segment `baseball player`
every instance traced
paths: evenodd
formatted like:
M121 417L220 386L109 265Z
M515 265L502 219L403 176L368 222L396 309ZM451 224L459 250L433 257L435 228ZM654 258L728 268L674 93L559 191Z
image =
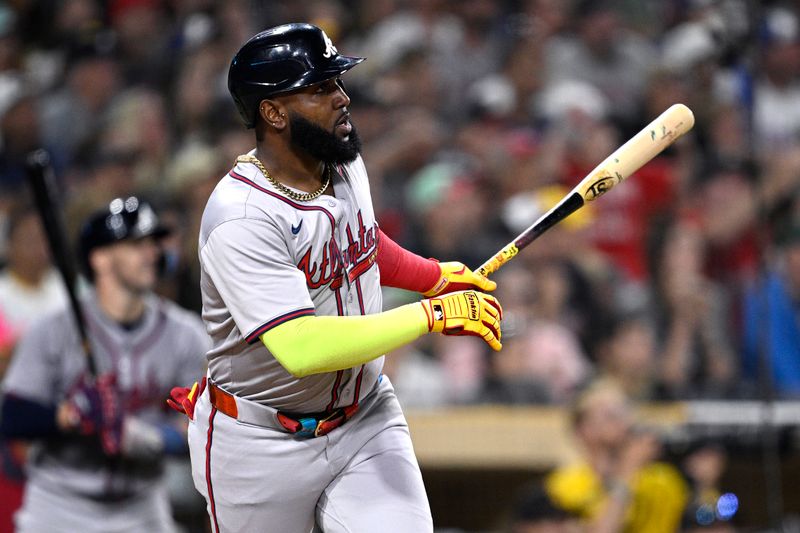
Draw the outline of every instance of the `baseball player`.
M79 236L80 259L93 286L81 303L98 375L96 380L87 374L87 362L72 315L65 309L43 317L22 336L2 385L4 396L0 429L5 436L33 440L23 505L15 518L18 533L158 532L174 531L162 474L162 458L169 453L185 453L185 419L166 409L163 400L173 386L204 375L203 356L211 344L199 318L152 293L159 257L158 239L167 233L148 204L132 197L116 199L87 220Z
M375 218L366 170L359 153L360 143L348 110L350 100L339 77L364 59L341 55L323 30L308 24L285 24L258 34L245 43L232 60L227 83L246 126L255 129L256 149L238 158L232 170L221 179L206 205L199 236L203 317L214 344L208 355L208 381L186 394L176 394L177 401L190 416L189 441L195 485L206 499L213 531L307 533L316 527L326 532L432 532L431 513L406 423L389 381L381 372L384 354L429 332L478 336L499 351L501 308L494 298L472 289L494 290L495 284L458 263L438 263L407 252L382 233ZM391 285L424 293L428 299L383 312L380 285Z

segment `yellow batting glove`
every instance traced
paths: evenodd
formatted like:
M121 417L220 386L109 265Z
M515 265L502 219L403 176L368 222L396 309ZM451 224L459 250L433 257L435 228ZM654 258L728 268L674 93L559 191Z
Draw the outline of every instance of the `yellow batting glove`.
M478 273L472 271L461 262L454 261L452 262L438 263L441 271L440 277L433 287L422 295L430 297L462 290L473 289L478 289L484 291L493 291L496 287L496 282L492 281Z
M500 322L502 318L502 309L498 301L492 296L471 290L452 293L439 297L422 300L421 303L428 319L428 329L432 332L441 332L446 335L469 335L481 337L495 350L499 351L502 347Z

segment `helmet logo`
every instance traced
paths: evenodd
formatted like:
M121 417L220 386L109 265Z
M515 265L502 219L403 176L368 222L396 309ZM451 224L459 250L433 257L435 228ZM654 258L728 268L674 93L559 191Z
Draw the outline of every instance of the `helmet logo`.
M324 54L323 52L323 57L328 58L332 57L334 54L338 54L338 50L333 44L330 38L323 32L322 32L326 47Z

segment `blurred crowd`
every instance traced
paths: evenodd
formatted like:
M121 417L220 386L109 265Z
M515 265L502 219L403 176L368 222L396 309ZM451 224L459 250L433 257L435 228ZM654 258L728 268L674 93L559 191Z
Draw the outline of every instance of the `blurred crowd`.
M610 380L632 401L720 398L800 397L800 5L795 1L685 0L313 0L303 2L183 0L17 0L0 3L0 321L0 360L5 367L16 340L31 319L62 299L24 183L24 158L36 146L50 151L70 233L87 213L117 197L135 194L150 201L175 232L167 239L159 293L200 313L197 227L207 196L238 155L252 149L252 135L241 124L226 87L228 61L245 40L267 26L290 21L308 21L325 29L341 53L369 58L345 77L354 125L359 129L379 222L389 236L421 255L478 266L551 206L612 151L673 103L685 103L695 112L695 129L619 186L549 231L493 276L505 313L502 352L493 355L475 339L428 336L387 358L386 366L404 406L422 408L456 403L571 404L589 381ZM387 308L410 300L413 294L386 291Z

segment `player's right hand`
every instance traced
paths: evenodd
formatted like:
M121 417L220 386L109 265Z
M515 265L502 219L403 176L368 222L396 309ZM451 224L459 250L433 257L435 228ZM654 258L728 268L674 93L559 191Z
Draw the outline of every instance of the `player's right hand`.
M477 291L467 290L422 300L421 303L428 319L428 329L432 332L441 332L446 335L471 335L483 338L494 350L498 351L502 348L501 339L501 331L502 309L498 301L492 296Z

